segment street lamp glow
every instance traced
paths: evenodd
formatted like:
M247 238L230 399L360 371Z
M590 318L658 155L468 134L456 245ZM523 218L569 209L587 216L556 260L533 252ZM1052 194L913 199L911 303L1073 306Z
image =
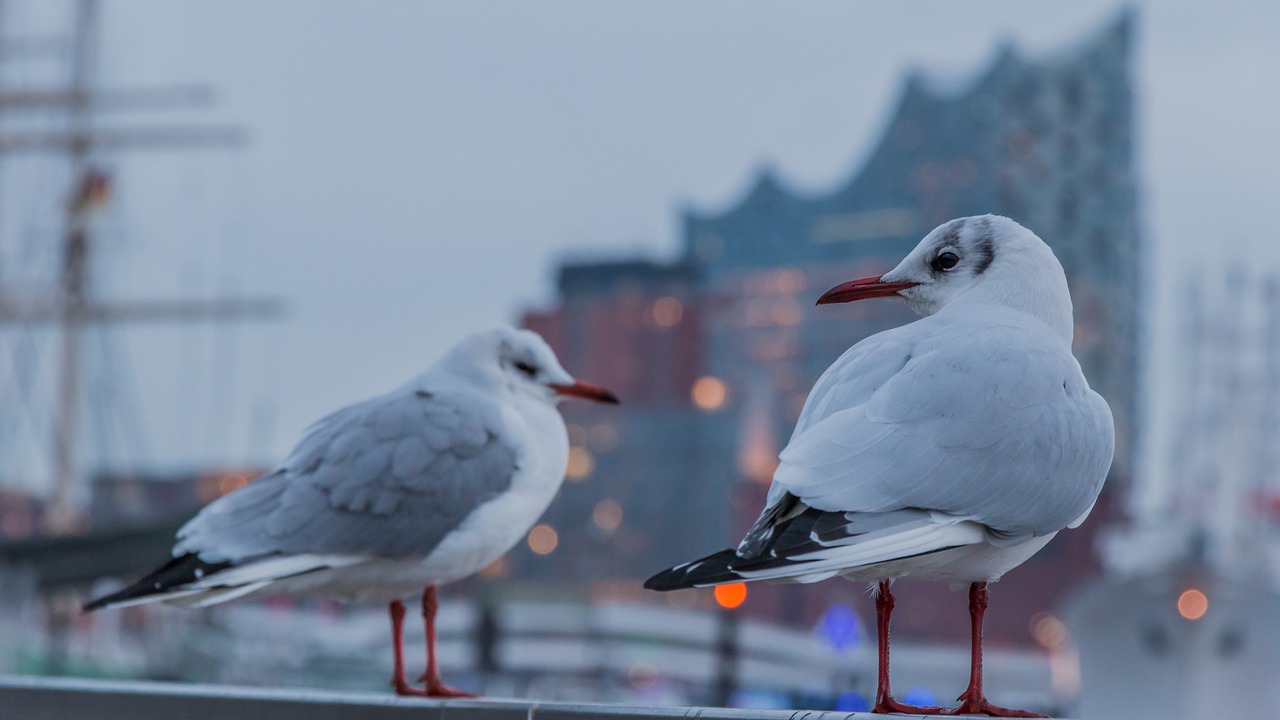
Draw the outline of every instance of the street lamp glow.
M529 531L527 541L531 551L538 555L547 555L554 551L558 544L558 534L554 528L546 524L538 524Z
M652 317L657 324L663 327L672 327L678 324L682 318L683 314L683 308L682 303L677 299L669 296L661 298L655 302L652 308Z
M740 606L744 603L747 596L747 589L745 583L740 582L738 583L725 584L715 586L714 595L716 602L722 607L726 609L734 609Z
M623 511L621 505L615 500L606 498L598 502L592 511L592 520L596 527L605 532L610 534L616 531L621 524L623 517Z
M694 384L691 390L691 396L695 405L701 409L709 411L719 409L724 403L727 396L727 390L725 384L720 379L710 376L705 376L698 379Z
M573 481L580 481L589 476L594 469L594 458L590 452L584 448L575 446L570 448L566 468L566 477Z
M1184 618L1190 620L1198 620L1206 614L1208 607L1208 601L1206 596L1202 591L1193 588L1185 591L1178 597L1177 606L1179 614Z

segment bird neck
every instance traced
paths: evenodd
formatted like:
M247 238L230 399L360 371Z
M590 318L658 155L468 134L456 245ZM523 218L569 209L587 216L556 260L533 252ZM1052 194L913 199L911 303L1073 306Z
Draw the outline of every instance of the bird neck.
M1060 265L1046 247L1045 251L1053 261L1027 256L1008 257L999 269L993 267L986 278L956 300L958 305L966 305L970 303L995 304L1026 314L1048 325L1054 333L1070 346L1074 336L1073 307L1065 275Z

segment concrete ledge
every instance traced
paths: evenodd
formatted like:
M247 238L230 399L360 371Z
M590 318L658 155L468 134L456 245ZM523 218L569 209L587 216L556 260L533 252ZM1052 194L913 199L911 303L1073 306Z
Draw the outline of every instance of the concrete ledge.
M543 703L518 700L437 700L395 697L391 694L368 694L288 689L268 689L171 683L110 681L0 675L0 717L48 720L419 720L583 720L590 718L616 718L628 720L669 720L673 718L700 718L708 720L866 720L880 716L844 712L731 710L718 708L646 707L592 704Z

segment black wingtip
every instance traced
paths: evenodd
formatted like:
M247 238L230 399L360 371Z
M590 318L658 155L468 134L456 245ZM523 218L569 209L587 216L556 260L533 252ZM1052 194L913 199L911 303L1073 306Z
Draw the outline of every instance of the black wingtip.
M644 588L662 592L739 581L743 579L730 569L730 563L738 557L732 549L727 549L698 560L676 566L655 574L644 583Z
M672 568L660 572L647 579L643 585L644 589L662 592L680 589L688 586L681 584L680 579L684 577L684 573L679 572L677 568Z
M172 559L167 563L140 580L116 592L87 602L82 608L84 612L90 612L118 603L136 599L151 595L162 595L173 588L186 584L233 566L232 562L216 562L212 563L201 560L196 554L189 553Z
M82 606L82 611L87 613L104 608L116 603L142 596L148 594L139 587L139 583L127 587L117 592L91 600Z

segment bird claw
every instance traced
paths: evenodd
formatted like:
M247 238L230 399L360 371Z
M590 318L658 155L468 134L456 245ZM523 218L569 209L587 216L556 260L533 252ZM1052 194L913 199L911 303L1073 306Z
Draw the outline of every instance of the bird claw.
M948 710L937 706L919 706L902 703L891 697L884 697L877 700L876 704L870 712L880 714L888 714L892 713L903 714L934 715L943 714Z
M427 686L427 692L429 696L434 697L457 698L477 698L479 695L460 690L451 686L441 683Z
M1047 718L1048 716L1026 711L1009 709L990 704L986 699L981 697L976 700L970 699L967 693L958 698L962 704L954 708L946 708L935 706L919 706L902 703L891 697L880 697L870 712L878 714L902 714L955 716L972 715L984 715L994 717L1027 718Z
M434 678L428 676L424 674L418 681L426 683L425 694L430 697L459 698L475 698L480 696L453 687L442 682L438 677Z
M403 696L429 697L427 689L413 686L401 681L393 681L392 686L396 695Z
M433 682L424 676L420 681L427 681L426 688L413 686L399 681L392 683L396 694L402 696L444 698L475 698L480 696L457 689L442 682L437 679Z
M950 715L984 715L992 717L1023 718L1048 718L1049 716L1022 710L1008 709L993 705L983 697L971 699L966 692L959 699L962 705L946 710L941 714Z

